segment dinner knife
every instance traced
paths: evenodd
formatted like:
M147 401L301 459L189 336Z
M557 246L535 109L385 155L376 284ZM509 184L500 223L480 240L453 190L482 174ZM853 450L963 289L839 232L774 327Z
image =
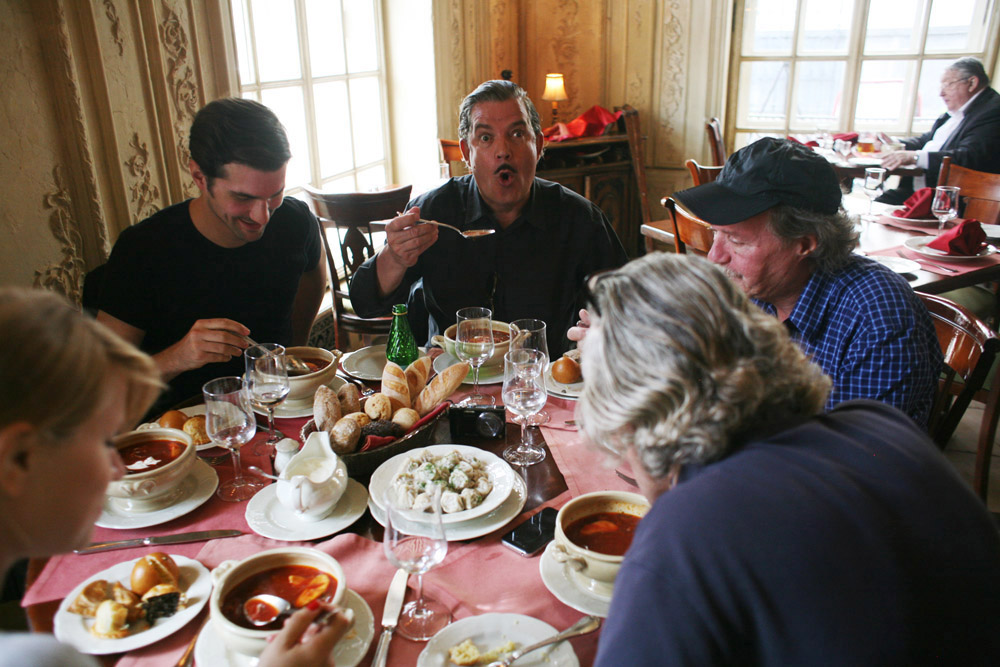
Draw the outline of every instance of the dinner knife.
M232 529L222 529L218 530L201 531L162 536L156 536L118 541L96 542L80 549L74 550L75 554L87 554L142 546L163 545L194 542L242 535L243 531Z
M372 667L385 667L387 659L389 646L404 600L407 586L408 574L405 570L399 569L394 575L388 591L382 618L383 631L380 636Z

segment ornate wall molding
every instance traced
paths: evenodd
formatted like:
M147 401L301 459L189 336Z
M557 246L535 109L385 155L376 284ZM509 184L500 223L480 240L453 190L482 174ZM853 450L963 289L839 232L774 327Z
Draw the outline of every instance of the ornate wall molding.
M57 165L52 172L55 190L44 195L42 204L44 209L52 210L47 223L53 236L59 244L62 257L60 262L35 271L34 285L58 292L75 302L80 303L85 266L81 253L82 239L78 225L74 220L72 200L69 190L64 184L60 169Z
M174 111L173 124L176 155L182 172L186 170L190 157L187 142L187 132L195 114L202 104L200 98L193 68L189 62L189 41L179 16L167 2L162 0L163 18L159 25L159 32L167 66L166 78L170 96ZM197 196L198 191L192 181L188 180L182 184L186 196Z
M121 33L122 29L120 20L113 0L104 0L105 14L110 23L113 39L118 49L119 56L124 56L124 41Z
M659 137L656 163L677 165L687 158L679 153L679 149L683 147L683 117L682 112L685 95L686 67L686 56L684 27L679 17L681 9L680 3L676 1L667 2L661 26L662 39L660 89L658 116L660 120L658 126Z
M159 188L151 183L151 174L148 167L149 153L146 143L140 141L138 133L134 132L129 144L133 150L133 154L124 164L133 178L129 186L133 207L132 224L140 221L159 210L156 204L159 200L160 194Z

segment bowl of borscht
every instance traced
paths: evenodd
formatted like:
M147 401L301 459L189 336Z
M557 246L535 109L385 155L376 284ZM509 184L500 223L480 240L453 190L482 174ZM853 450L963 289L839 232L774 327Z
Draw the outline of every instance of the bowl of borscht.
M335 376L341 353L337 351L332 351L317 347L298 346L286 348L286 356L293 355L303 362L310 371L298 370L287 364L290 391L286 398L287 401L299 401L312 400L317 388L322 385L329 384Z
M196 448L190 435L181 430L170 428L154 428L133 431L119 435L113 441L125 468L125 476L108 484L106 494L114 506L131 513L150 512L170 506L182 492L181 483L190 472L196 460L195 453Z

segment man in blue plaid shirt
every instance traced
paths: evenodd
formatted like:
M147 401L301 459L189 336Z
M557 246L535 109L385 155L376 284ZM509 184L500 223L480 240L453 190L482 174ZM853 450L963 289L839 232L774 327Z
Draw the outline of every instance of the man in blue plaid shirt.
M725 268L728 274L757 304L783 321L794 339L834 381L827 409L844 401L863 398L878 400L899 408L920 425L926 425L943 357L928 311L903 278L873 260L852 253L859 239L851 220L842 209L839 183L829 162L806 147L788 140L764 138L732 154L715 182L676 193L673 197L689 210L712 225L715 236L709 259Z

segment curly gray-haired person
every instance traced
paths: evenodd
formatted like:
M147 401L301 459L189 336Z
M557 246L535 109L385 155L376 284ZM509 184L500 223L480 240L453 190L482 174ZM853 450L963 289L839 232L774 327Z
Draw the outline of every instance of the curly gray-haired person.
M640 522L617 579L599 646L596 665L811 665L998 664L1000 651L1000 536L988 512L922 431L898 409L870 400L852 401L822 412L830 382L790 339L783 324L759 310L719 268L698 257L654 254L588 281L592 326L581 347L585 387L576 415L588 439L627 461L652 508Z

